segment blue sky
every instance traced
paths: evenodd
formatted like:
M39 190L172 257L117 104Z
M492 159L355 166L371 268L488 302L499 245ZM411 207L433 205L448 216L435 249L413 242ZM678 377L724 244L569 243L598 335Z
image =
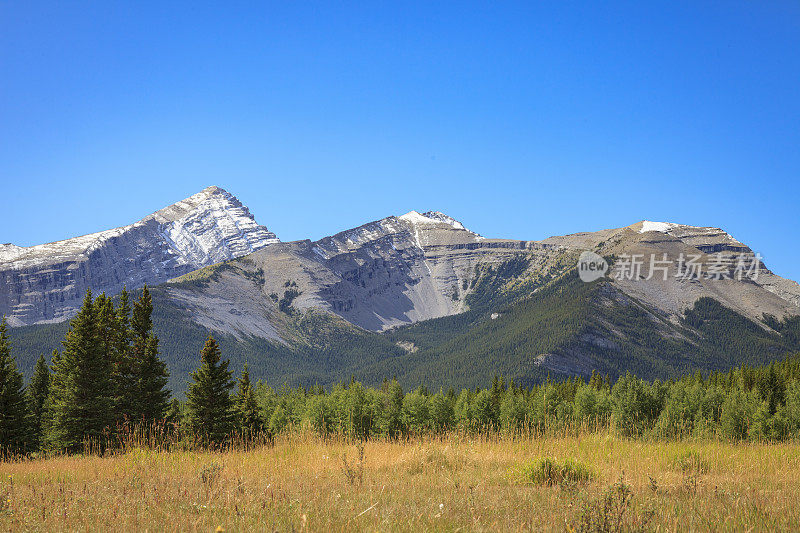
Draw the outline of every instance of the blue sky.
M486 236L538 239L551 235L623 226L644 219L720 226L762 253L775 272L800 280L800 254L796 246L800 212L800 2L778 1L664 2L381 3L227 3L0 2L0 242L32 245L126 224L214 183L229 190L283 240L319 237L378 218L413 210L443 210Z

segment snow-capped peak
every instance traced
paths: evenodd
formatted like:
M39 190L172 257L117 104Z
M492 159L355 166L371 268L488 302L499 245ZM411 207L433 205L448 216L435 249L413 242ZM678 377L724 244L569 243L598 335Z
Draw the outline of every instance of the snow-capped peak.
M14 260L25 252L25 248L15 245L11 243L7 243L3 244L0 244L0 263Z
M466 230L466 229L461 223L449 216L437 211L429 211L422 214L413 210L397 218L415 224L437 224L444 223L449 225L456 229Z
M638 233L643 233L653 231L665 233L669 233L669 231L675 227L679 226L679 224L672 223L668 222L657 222L644 220L642 222L642 226Z

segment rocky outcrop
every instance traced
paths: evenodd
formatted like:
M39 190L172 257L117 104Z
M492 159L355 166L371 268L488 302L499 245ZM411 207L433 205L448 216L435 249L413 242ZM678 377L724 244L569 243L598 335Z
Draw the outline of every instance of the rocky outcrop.
M218 187L209 187L199 193L159 211L131 225L62 241L30 247L21 247L10 244L0 246L0 314L7 316L10 324L15 325L62 321L73 315L87 289L115 294L125 285L131 288L161 283L204 266L246 255L278 241L275 235L256 222L245 206L229 193Z

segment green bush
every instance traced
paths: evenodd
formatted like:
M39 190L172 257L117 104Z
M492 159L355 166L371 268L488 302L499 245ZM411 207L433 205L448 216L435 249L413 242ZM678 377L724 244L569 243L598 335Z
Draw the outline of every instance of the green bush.
M512 479L519 483L551 486L555 485L583 483L592 479L595 475L589 467L573 459L568 459L561 463L556 459L545 457L531 461L510 474Z
M671 462L673 467L687 474L706 474L710 469L710 465L708 461L697 452L692 450L682 452L674 456Z

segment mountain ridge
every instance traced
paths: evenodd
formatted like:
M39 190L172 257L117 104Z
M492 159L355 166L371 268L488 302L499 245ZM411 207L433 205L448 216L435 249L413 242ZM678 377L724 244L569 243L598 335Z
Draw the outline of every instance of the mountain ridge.
M293 299L294 307L301 311L314 307L331 310L357 326L376 331L465 311L464 298L478 265L496 264L523 253L543 271L558 257L589 249L605 254L683 254L720 255L731 270L738 255L753 263L757 258L751 249L720 228L643 220L623 228L548 237L540 241L486 238L466 228L461 222L439 211L416 212L386 217L313 241L281 242L274 233L257 224L252 214L234 195L217 186L210 186L194 195L159 210L131 225L37 246L0 245L0 313L7 315L12 326L65 320L71 317L86 287L115 294L124 284L131 288L173 281L199 268L249 256L269 278L260 297L281 293L280 284L302 278L305 285ZM671 277L663 283L617 280L622 289L674 315L689 307L699 296L720 296L731 307L758 321L763 313L784 316L800 306L800 285L763 268L756 287L729 283L735 295L729 299L719 288L726 284L700 280L684 283ZM264 334L271 339L271 329L258 326L242 333ZM273 252L258 253L276 244L282 245ZM759 293L762 288L778 298Z
M206 265L238 257L279 241L266 227L257 224L247 208L231 194L217 186L211 186L194 195L161 209L134 223L121 227L45 244L25 247L10 244L0 246L0 314L7 315L11 326L67 320L73 315L86 288L116 294L125 284L132 288L164 282Z
M356 374L371 383L395 374L406 384L432 384L445 377L462 386L482 385L486 372L507 374L522 384L544 379L548 374L584 375L596 368L613 374L630 368L649 376L667 378L681 371L705 370L781 356L792 348L793 316L800 315L800 285L771 273L751 249L719 228L642 220L627 227L549 237L539 241L487 238L466 228L463 223L435 210L390 216L316 240L282 241L260 225L241 202L225 190L213 186L123 229L94 249L84 244L72 262L47 260L26 279L62 280L78 301L87 287L113 295L125 283L131 290L148 282L154 300L156 333L173 377L170 385L180 391L206 335L213 333L236 366L249 360L255 378L305 384L326 383ZM629 257L671 257L664 277L653 276L646 261L636 275L618 276L612 270L594 284L584 284L576 275L579 256L590 250L615 267ZM41 324L11 329L15 341L25 350L21 367L28 370L40 352L50 353L67 327L68 312L53 313ZM690 280L681 276L679 256L695 256L706 269L716 264L724 279L703 275ZM88 263L118 274L109 282L96 285L97 272L65 276ZM29 283L29 301L60 294ZM740 265L757 268L758 277L732 275ZM117 240L134 240L134 245L106 248L103 243ZM137 231L121 231L133 227L146 229L143 243L137 243ZM146 269L168 258L173 269ZM0 281L8 280L7 263L0 263ZM747 342L736 340L741 331L747 331ZM127 278L122 264L137 276ZM715 329L701 325L721 321ZM8 299L8 283L0 297Z

